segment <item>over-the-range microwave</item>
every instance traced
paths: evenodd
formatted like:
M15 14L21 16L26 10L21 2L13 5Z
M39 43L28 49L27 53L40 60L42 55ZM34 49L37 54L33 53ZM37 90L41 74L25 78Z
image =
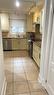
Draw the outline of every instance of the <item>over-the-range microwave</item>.
M38 23L33 23L33 26L32 31L35 32L40 32L40 24Z

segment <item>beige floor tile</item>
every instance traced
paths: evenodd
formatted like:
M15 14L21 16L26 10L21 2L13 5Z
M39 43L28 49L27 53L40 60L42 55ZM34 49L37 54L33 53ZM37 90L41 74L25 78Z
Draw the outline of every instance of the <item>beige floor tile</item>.
M10 64L4 66L5 68L5 70L12 71L14 70L14 66Z
M14 67L14 73L17 73L15 74L20 73L22 73L20 74L24 73L24 68L20 67Z
M35 64L31 63L24 63L23 65L24 69L26 72L31 71L35 72L38 71L38 68Z
M38 69L36 69L32 67L30 69L29 67L24 69L26 73L32 72L30 73L37 73L38 70L38 74L39 73Z
M31 95L27 93L23 93L25 94L13 94L16 95Z
M48 94L42 91L38 91L40 92L32 92L31 95L48 95Z
M12 70L8 71L10 70L5 70L5 74L8 75L9 74L13 74L14 73L14 69Z
M4 52L4 57L10 57L8 58L17 57L24 57L28 56L28 52L26 51L6 51L8 52Z
M7 76L6 77L7 84L8 83L13 81L13 76L12 75L9 75Z
M6 95L13 95L13 93L10 94L6 93Z
M29 90L27 82L14 82L14 93L17 94L17 93L19 94L23 93L21 94L25 93L29 93Z
M11 72L9 72L6 70L5 74L7 82L12 82L13 80L13 73Z
M12 95L13 93L13 84L11 83L9 83L7 84L6 95Z
M17 94L20 95L31 95L29 93L25 93L23 94Z
M29 87L31 92L34 91L43 91L44 89L42 85L41 87L41 84L36 81L28 81Z
M38 72L32 73L34 72L28 72L26 73L27 79L27 80L34 81L36 81L38 78Z
M16 67L20 67L23 68L23 64L21 63L17 63L13 65Z
M21 81L22 82L27 80L25 74L24 73L22 74L16 73L18 74L14 74L14 81Z

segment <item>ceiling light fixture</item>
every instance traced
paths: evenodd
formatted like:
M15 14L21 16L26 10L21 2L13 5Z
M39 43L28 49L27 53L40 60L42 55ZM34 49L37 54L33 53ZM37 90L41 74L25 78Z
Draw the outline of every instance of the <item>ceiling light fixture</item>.
M16 7L19 7L20 5L19 1L16 1Z

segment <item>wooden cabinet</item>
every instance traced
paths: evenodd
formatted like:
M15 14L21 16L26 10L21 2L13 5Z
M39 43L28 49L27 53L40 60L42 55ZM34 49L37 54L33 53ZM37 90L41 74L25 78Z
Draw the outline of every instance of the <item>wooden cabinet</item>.
M40 66L40 55L41 49L36 43L35 41L33 44L33 58L37 64L38 66L39 68Z
M28 32L34 32L32 30L33 24L32 26L33 22L33 15L31 14L32 15L27 15L27 23L26 27L27 25L26 30Z
M12 39L12 50L15 50L21 48L19 47L20 45L19 39L14 39L16 38Z
M38 11L34 13L33 18L33 23L40 24L40 12Z
M27 39L20 39L20 49L22 49L27 50L28 48L28 44Z
M28 46L27 39L23 39L20 38L16 39L12 39L12 50L27 50L28 48Z
M3 49L6 50L28 50L28 43L26 37L25 39L19 38L4 38L3 41Z

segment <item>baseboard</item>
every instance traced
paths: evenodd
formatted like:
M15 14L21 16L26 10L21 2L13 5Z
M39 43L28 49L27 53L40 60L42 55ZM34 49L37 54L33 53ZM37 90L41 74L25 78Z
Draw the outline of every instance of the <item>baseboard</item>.
M45 86L45 88L49 94L50 95L54 95L54 90L52 90L51 86L47 83Z
M44 84L44 80L40 75L39 73L39 77L38 80L43 86Z
M5 95L6 94L6 90L7 84L6 79L4 79L3 86L2 85L1 95Z
M52 90L51 86L46 82L45 82L43 78L41 78L40 74L38 80L46 90L47 91L49 95L54 95L54 90Z

